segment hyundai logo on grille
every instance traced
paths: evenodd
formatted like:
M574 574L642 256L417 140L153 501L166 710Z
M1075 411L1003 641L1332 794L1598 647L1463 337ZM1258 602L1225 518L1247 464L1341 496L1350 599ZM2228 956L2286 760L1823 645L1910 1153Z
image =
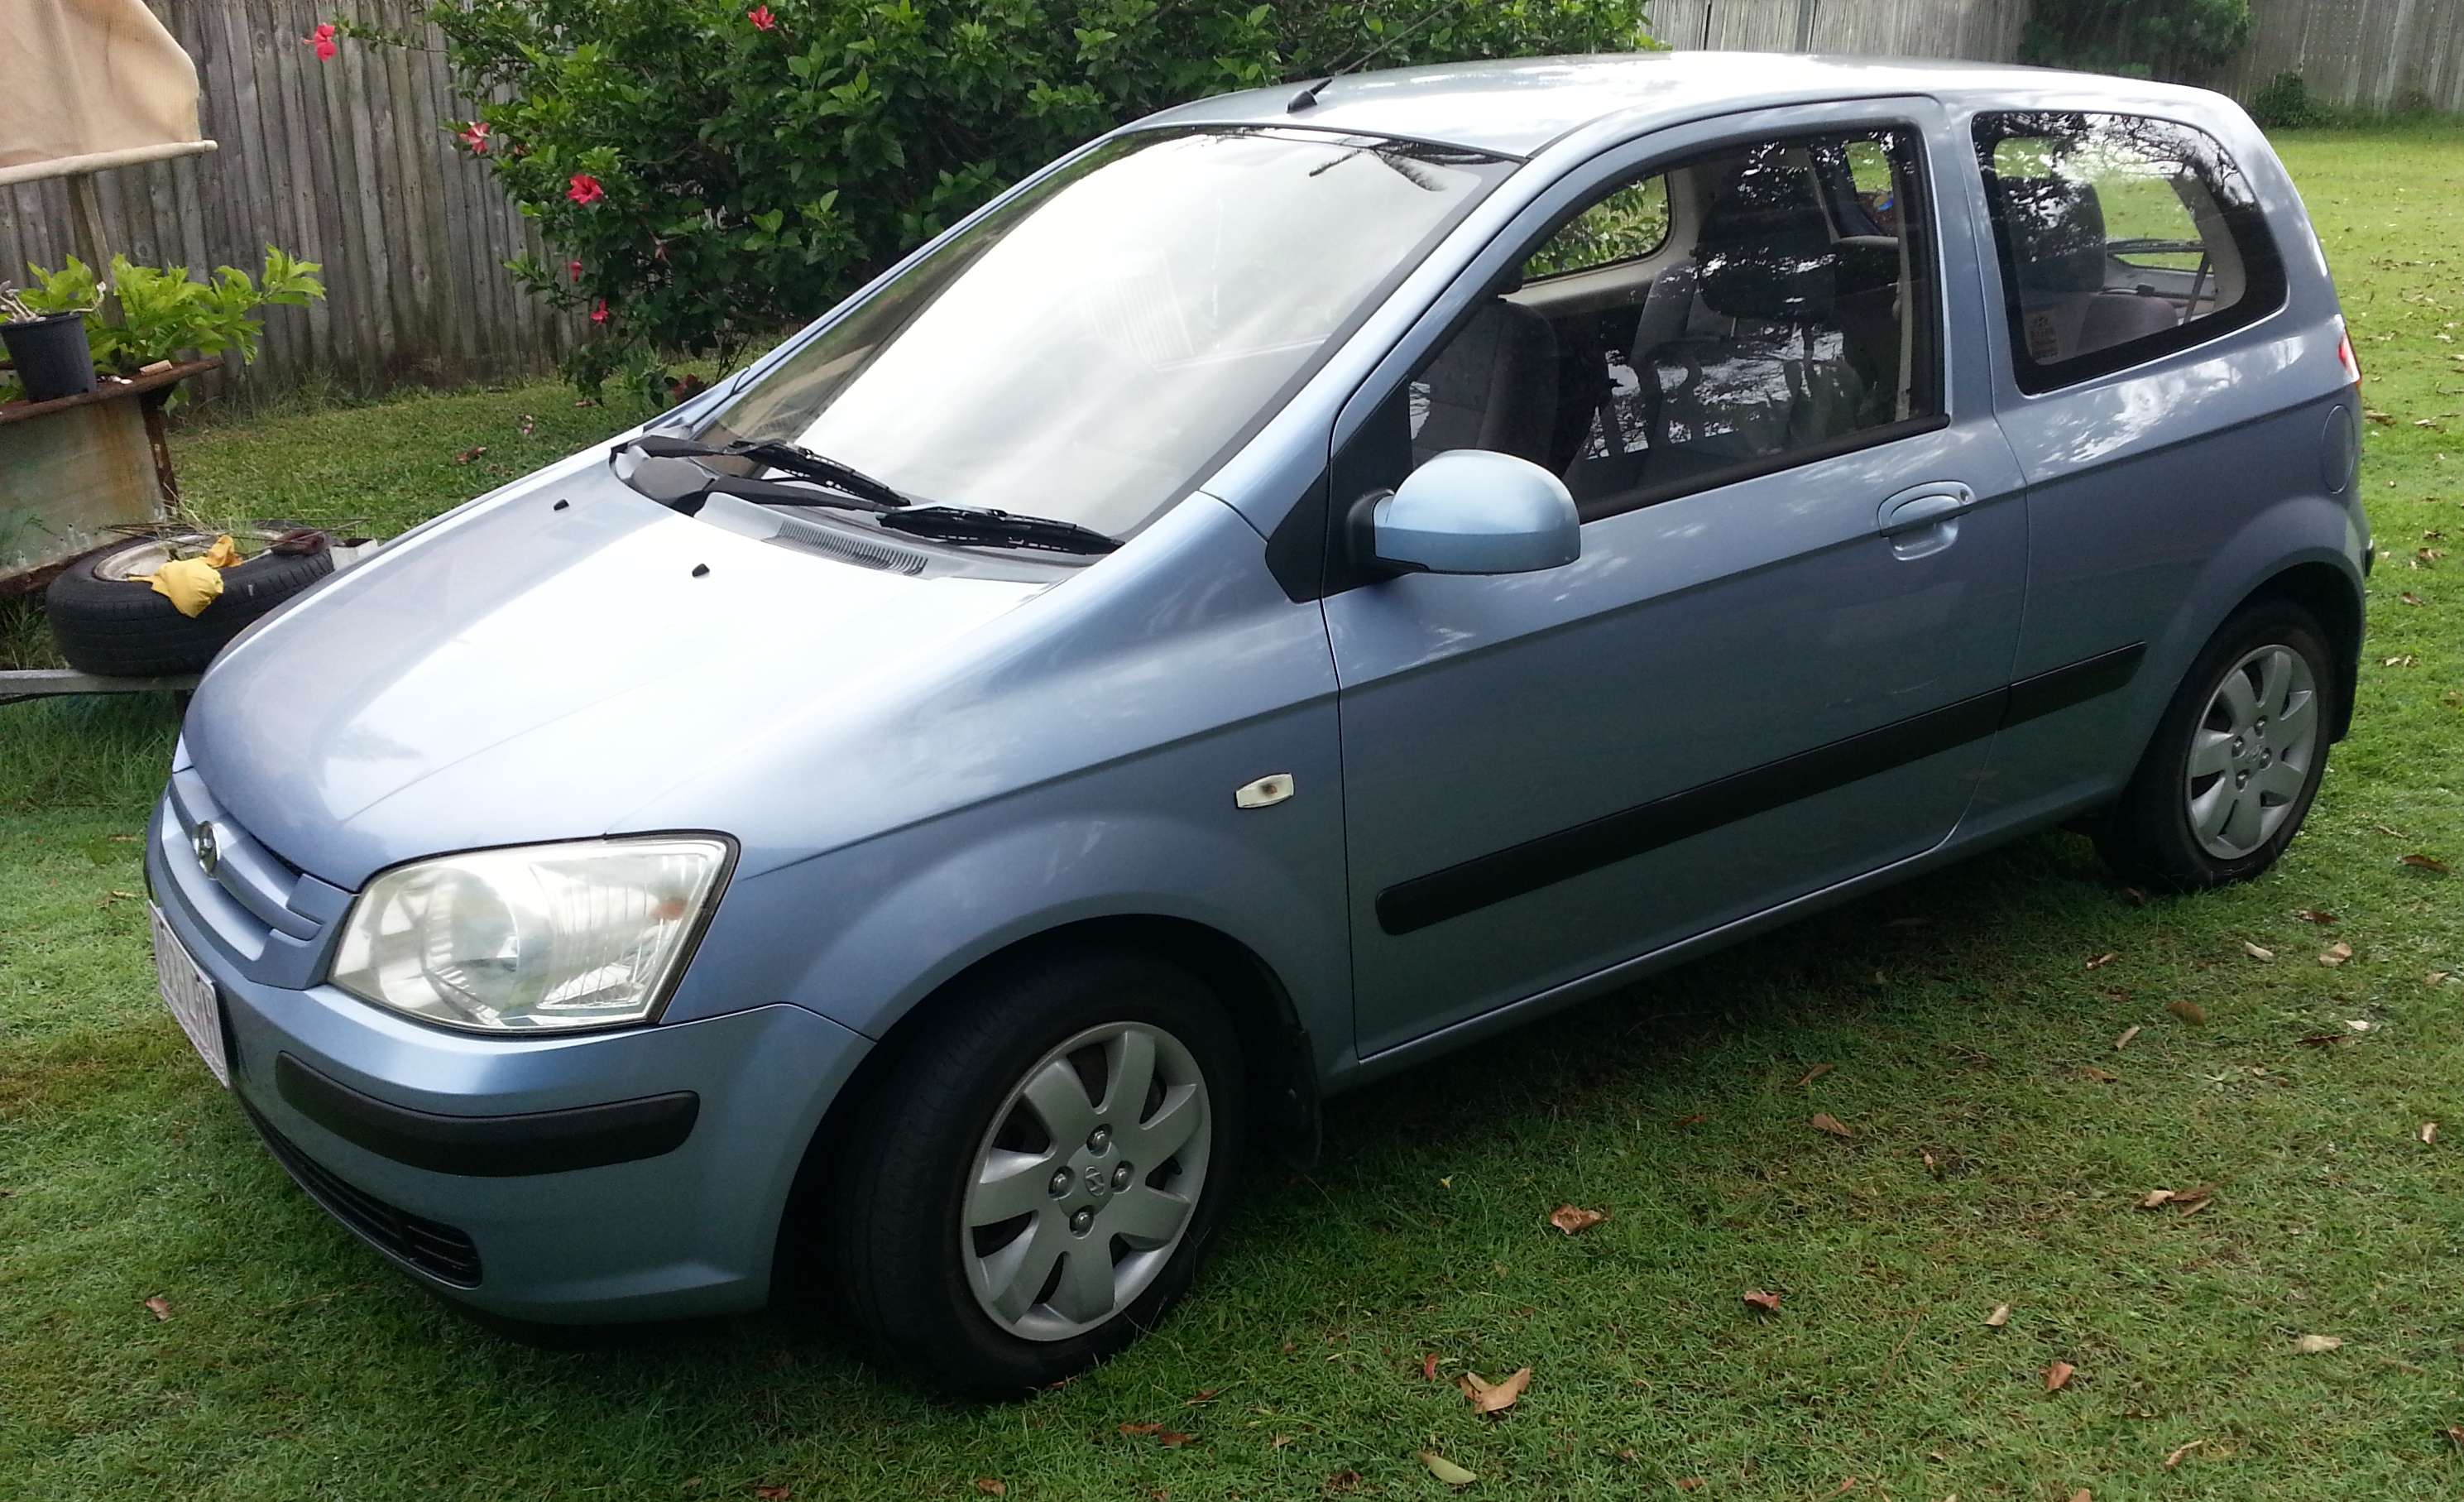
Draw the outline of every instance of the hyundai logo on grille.
M192 849L198 862L205 873L210 876L216 873L220 862L216 832L211 822L200 821L192 837Z

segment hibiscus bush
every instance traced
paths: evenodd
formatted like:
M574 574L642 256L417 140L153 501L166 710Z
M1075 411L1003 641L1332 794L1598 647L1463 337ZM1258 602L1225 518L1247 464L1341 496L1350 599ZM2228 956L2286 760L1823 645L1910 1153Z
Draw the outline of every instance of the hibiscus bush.
M1161 106L1228 89L1318 77L1353 66L1646 47L1642 0L1398 0L1264 6L1234 0L766 0L747 10L741 0L448 0L434 10L462 96L489 102L452 129L539 227L552 254L513 265L532 290L592 318L596 335L572 357L567 373L587 390L622 371L657 385L662 356L716 356L722 363L812 316L1018 177L1092 136Z

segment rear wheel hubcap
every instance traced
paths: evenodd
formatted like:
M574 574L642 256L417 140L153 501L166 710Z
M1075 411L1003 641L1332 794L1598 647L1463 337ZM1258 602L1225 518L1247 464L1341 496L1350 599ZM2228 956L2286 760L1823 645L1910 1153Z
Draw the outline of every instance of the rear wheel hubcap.
M2220 679L2192 736L2184 781L2185 811L2191 833L2208 855L2226 860L2242 859L2265 845L2282 827L2307 783L2320 741L2316 681L2307 659L2289 646L2271 644L2250 652Z

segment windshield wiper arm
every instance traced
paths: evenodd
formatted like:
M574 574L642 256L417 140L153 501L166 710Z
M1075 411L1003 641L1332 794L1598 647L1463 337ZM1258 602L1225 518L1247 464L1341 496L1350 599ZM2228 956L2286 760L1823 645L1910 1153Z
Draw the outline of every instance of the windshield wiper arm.
M894 488L856 469L782 439L743 439L719 447L670 435L649 434L635 440L628 446L645 456L686 458L741 458L878 503L885 508L907 506L912 500Z
M926 505L886 512L879 517L880 527L929 539L970 544L1029 548L1083 555L1108 554L1121 545L1118 539L1070 522L1006 513L992 509Z

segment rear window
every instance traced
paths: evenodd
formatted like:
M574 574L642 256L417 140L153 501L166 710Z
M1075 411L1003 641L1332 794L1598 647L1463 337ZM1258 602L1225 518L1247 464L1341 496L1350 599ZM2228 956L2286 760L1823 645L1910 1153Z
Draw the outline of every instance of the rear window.
M1979 162L1991 203L2019 387L2032 392L2050 389L2184 349L2256 320L2282 305L2285 290L2280 260L2249 183L2216 141L2199 130L2171 121L2126 115L2033 112L1980 115L1974 126Z

